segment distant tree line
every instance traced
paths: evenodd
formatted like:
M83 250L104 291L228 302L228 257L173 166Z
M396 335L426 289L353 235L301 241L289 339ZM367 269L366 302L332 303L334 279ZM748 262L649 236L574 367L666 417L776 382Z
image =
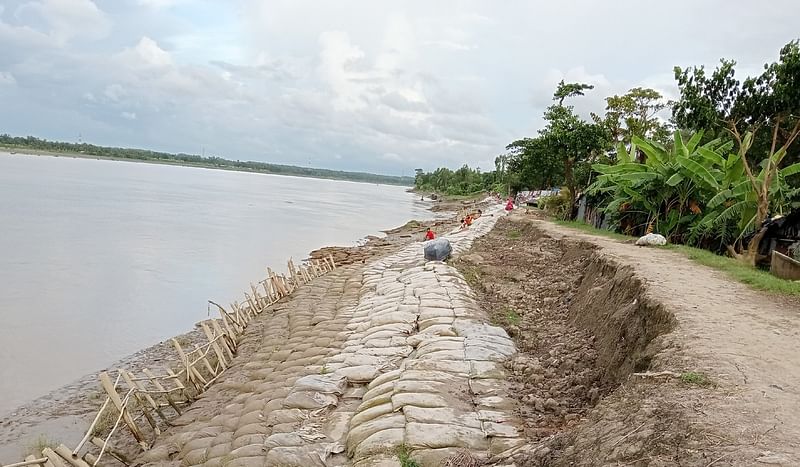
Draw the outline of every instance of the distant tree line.
M505 191L498 177L498 171L481 172L480 168L473 169L465 165L454 171L447 168L439 168L430 173L426 173L421 169L416 169L416 174L414 182L416 189L423 192L433 192L451 195L466 195L489 191Z
M81 154L104 158L127 159L145 161L156 161L213 168L230 169L271 174L298 176L394 185L411 186L415 183L412 177L391 176L357 172L344 171L247 161L231 160L215 156L202 156L182 153L174 154L140 149L108 147L84 143L74 143L51 141L30 136L24 137L16 137L0 133L0 146L12 149L16 148L70 154Z

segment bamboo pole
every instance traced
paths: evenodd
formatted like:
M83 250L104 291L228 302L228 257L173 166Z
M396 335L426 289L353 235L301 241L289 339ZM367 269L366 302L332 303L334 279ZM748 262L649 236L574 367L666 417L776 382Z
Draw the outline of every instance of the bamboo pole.
M159 390L165 392L165 397L168 403L176 412L180 416L182 413L177 404L172 398L169 391L165 388L149 369L145 368L142 371L150 380L153 385ZM178 390L181 390L181 388L174 388Z
M54 449L55 453L56 453L74 467L89 467L91 466L78 456L73 454L64 444L60 444Z
M206 357L208 350L204 354L199 345L195 344L195 351L202 354L195 362L201 361L209 372L211 377L215 376L217 374L207 358Z
M133 419L127 411L126 407L123 403L116 391L107 372L106 371L100 373L99 377L101 385L117 409L120 413L120 415L130 430L137 442L141 444L145 443L143 434L139 430Z
M201 327L206 336L210 342L215 353L217 357L219 363L222 367L222 371L225 371L227 369L228 365L224 355L222 349L218 344L214 338L215 337L206 323L207 322L201 322Z
M100 419L103 412L111 401L110 397L107 397L98 412L93 421L90 425L85 435L73 451L73 455L77 455L80 450L89 440L96 425ZM113 385L115 391L121 377L119 373Z
M142 394L144 399L153 409L156 413L165 423L170 424L168 418L164 415L159 406L147 390L145 386L138 381L134 380L134 375L126 370L121 369L119 370L125 379L128 385L136 389L134 395L142 407L143 412L148 421L152 420L153 427L156 435L160 435L160 430L158 427L156 422L149 415L149 413L138 394Z
M131 460L129 460L126 456L110 446L107 441L108 440L103 440L98 437L94 437L89 441L94 445L104 451L122 463L127 466L132 464ZM99 455L96 461L92 464L96 466L99 461Z
M45 463L48 459L47 457L40 458L36 458L30 455L25 458L25 460L20 462L5 465L2 467L21 467L31 465L41 465Z
M167 373L174 378L176 386L182 390L182 394L186 399L188 403L194 401L194 398L189 396L190 395L186 392L186 388L180 378L178 374L176 374L171 368L167 368ZM187 377L187 384L188 382L188 375ZM182 370L181 373L185 373Z
M336 266L333 255L331 254L330 253L328 257L330 260L331 265L334 270L336 269Z
M212 328L214 332L217 336L223 336L222 343L223 341L223 346L228 356L230 361L232 361L235 355L235 351L232 347L230 343L230 337L223 331L218 322L214 319L210 320Z
M194 380L198 380L204 384L206 383L206 381L197 369L190 365L188 357L176 339L173 338L172 341L175 348L181 360L185 367L187 379L187 382L191 383L199 389L200 387L198 383Z
M220 315L224 325L228 333L229 337L233 342L235 348L236 342L236 336L229 320L233 323L234 327L238 325L229 315L229 313L220 305L210 300L209 299L208 303L215 305L218 309Z
M64 460L50 448L48 447L43 449L42 453L54 467L68 467L68 465L65 460Z

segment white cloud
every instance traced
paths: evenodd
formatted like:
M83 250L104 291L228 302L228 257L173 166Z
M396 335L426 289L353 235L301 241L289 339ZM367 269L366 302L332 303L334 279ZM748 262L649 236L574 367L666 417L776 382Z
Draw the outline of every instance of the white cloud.
M159 68L168 67L174 63L170 54L159 46L156 41L146 36L140 38L135 47L127 48L116 56L127 66L134 68Z
M126 112L121 112L120 116L125 119L128 120L136 120L137 118L137 116L135 112L130 112L124 111Z
M112 23L106 14L102 12L92 0L42 0L23 3L15 10L15 16L19 18L25 18L30 16L37 17L46 28L42 32L48 35L58 44L62 46L73 39L81 38L94 40L101 39L107 36L111 30Z

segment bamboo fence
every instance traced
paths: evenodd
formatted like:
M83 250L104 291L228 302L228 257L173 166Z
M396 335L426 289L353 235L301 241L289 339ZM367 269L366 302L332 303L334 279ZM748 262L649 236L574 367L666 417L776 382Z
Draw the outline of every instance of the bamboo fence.
M44 448L39 457L31 455L20 462L0 466L7 467L39 466L46 467L92 467L101 465L104 458L110 457L127 466L132 464L132 460L110 443L121 427L130 433L142 451L148 450L164 428L171 426L171 420L181 415L184 408L210 387L233 362L240 341L249 323L271 305L294 292L297 288L336 268L332 255L322 259L310 260L296 267L292 259L288 261L286 274L278 274L267 267L267 277L256 284L251 284L241 304L235 300L228 309L210 300L208 305L217 308L220 318L203 320L199 324L208 342L188 350L176 339L170 339L178 357L176 370L168 369L162 375L145 368L138 374L121 368L117 370L115 379L106 371L99 373L99 380L105 399L81 441L73 450L62 444Z

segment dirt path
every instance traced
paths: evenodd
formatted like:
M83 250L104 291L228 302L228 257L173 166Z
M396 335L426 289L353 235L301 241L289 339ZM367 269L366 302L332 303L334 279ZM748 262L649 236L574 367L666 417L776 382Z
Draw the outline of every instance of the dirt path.
M800 300L758 293L672 251L637 247L517 214L502 222L465 257L461 268L500 315L494 314L514 336L522 351L512 364L529 438L540 445L520 462L524 465L689 465L693 466L800 465ZM648 376L631 376L631 372L648 372ZM509 319L509 306L518 317Z

